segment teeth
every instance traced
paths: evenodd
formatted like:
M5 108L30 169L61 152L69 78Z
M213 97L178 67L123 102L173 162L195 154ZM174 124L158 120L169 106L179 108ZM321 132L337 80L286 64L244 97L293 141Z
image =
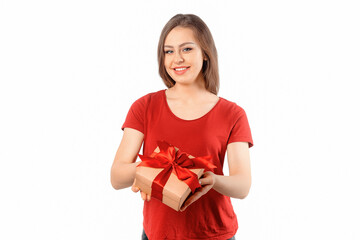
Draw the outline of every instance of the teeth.
M175 68L175 71L181 71L186 69L188 68Z

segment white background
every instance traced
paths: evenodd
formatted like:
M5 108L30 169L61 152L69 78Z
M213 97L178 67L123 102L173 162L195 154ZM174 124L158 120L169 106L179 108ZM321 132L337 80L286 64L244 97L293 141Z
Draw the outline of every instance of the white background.
M219 54L220 80L221 85L219 95L242 106L248 115L255 146L250 150L253 182L250 193L245 200L232 199L239 223L237 239L295 240L299 239L360 239L359 227L360 203L359 182L359 102L358 91L360 57L359 8L354 1L322 1L318 0L288 1L222 1L168 1L10 1L0 1L0 142L0 239L64 239L140 239L142 228L142 199L128 189L116 191L110 185L110 168L122 136L121 126L132 103L145 94L166 88L158 74L156 48L162 27L176 13L192 13L201 17L211 29Z

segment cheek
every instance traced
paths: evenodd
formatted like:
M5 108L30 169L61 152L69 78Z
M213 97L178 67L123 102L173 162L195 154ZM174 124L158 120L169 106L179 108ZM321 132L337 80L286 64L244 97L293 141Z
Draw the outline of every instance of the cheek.
M203 60L201 56L198 58L197 58L196 62L196 66L198 69L202 69L203 64Z
M203 64L203 60L202 55L201 53L198 53L195 58L196 60L195 59L197 66L198 64L201 68Z
M169 64L171 64L169 60L170 59L164 59L164 66L166 71L170 76L172 74L171 69L168 69L172 66Z
M164 60L164 64L166 68L171 67L169 66L170 62L170 61L168 57L165 57Z

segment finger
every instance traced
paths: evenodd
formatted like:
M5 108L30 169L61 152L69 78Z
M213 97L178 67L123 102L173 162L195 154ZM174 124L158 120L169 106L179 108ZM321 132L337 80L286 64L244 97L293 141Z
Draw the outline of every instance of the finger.
M210 175L206 173L205 173L202 178L199 179L200 186L201 185L207 185L212 184L213 180L211 176L212 175Z
M195 193L187 199L183 205L180 210L183 211L190 205L194 202L198 200L203 194L204 193L201 193L200 191Z
M151 195L146 194L148 195L145 196L147 197L147 201L150 201L151 199Z
M209 185L204 187L203 188L196 192L188 198L180 209L180 211L184 211L187 207L196 201L201 197L207 193L211 188L211 186Z
M134 192L138 192L140 189L137 187L133 185L131 188L132 191Z
M212 189L213 185L205 185L207 186L203 186L201 189L201 191L199 191L202 195L206 194L208 191Z
M181 205L180 211L184 211L190 204L191 206L191 204L193 201L193 195L191 196L187 199L185 201L182 206Z
M208 192L209 187L208 186L204 186L204 187L198 190L188 198L189 202L191 201L193 202L195 201Z
M191 200L187 200L181 208L180 211L183 211L194 202L197 201L193 199Z
M199 198L191 198L193 199L188 199L181 208L180 211L184 211L184 210L198 199Z
M208 185L209 183L209 178L206 176L205 176L199 179L199 181L200 185L204 186L202 185Z
M146 198L146 193L145 193L141 191L141 197L145 202Z
M208 179L206 178L201 178L200 180L199 178L199 183L201 186L208 185Z

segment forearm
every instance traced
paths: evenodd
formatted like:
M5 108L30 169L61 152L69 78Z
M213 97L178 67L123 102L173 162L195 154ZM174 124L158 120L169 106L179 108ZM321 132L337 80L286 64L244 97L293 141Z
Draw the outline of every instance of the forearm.
M132 185L135 177L136 167L140 162L136 162L134 163L120 163L114 166L112 166L111 171L111 183L114 189L121 189L129 187Z
M213 187L213 189L222 194L231 197L236 198L243 199L248 195L251 185L251 177L247 175L241 174L236 174L238 175L227 176L219 175L215 175L215 183Z

